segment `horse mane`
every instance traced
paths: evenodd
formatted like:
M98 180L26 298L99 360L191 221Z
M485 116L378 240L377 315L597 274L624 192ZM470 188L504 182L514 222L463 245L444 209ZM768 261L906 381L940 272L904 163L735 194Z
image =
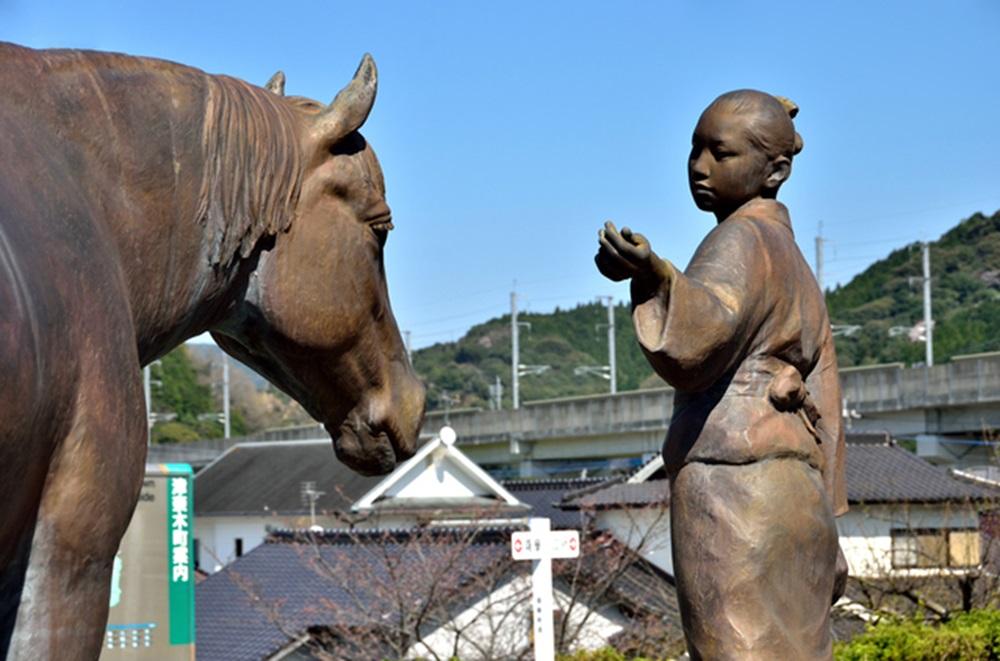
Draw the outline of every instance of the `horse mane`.
M280 97L230 76L206 75L205 109L202 138L205 166L198 199L196 220L206 226L206 236L210 241L209 260L214 267L225 268L237 259L249 256L261 239L288 230L292 221L301 186L301 151L294 112Z

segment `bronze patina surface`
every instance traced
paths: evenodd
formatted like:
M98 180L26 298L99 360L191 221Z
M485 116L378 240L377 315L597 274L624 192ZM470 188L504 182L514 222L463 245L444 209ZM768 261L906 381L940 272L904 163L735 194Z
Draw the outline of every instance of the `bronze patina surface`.
M140 368L187 338L210 329L223 350L248 363L297 400L330 431L338 457L364 473L386 473L414 451L425 395L409 364L388 300L381 253L391 224L379 162L359 131L375 101L376 71L370 56L330 105L283 95L284 77L278 74L263 88L165 61L74 50L38 51L0 43L0 347L0 656L12 659L94 659L98 654L107 614L112 560L138 497L144 467L146 435Z
M674 567L688 647L693 659L831 659L830 604L842 590L846 566L840 553L834 517L847 510L843 473L844 446L840 391L833 340L823 296L795 242L788 212L775 198L803 144L791 121L798 109L789 101L749 89L719 96L703 113L695 129L688 165L691 192L698 207L715 215L719 224L705 237L684 273L654 253L644 236L608 223L600 233L596 263L603 274L615 281L631 279L633 319L640 346L656 372L678 390L663 454L671 485L671 525Z

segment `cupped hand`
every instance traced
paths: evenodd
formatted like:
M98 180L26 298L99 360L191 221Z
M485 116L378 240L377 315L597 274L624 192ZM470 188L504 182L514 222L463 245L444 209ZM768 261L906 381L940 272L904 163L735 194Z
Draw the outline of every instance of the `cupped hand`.
M599 248L595 261L600 272L611 280L619 281L631 278L644 278L655 277L662 279L662 261L651 249L649 241L641 234L632 232L629 228L625 227L619 232L611 221L607 221L603 229L599 231Z

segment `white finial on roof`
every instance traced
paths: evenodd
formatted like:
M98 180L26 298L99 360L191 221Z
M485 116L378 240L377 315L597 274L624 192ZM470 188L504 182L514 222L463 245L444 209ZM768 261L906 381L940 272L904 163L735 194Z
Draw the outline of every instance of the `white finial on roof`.
M449 426L445 426L440 429L439 433L439 437L444 444L451 447L455 442L457 438L457 435L454 429Z

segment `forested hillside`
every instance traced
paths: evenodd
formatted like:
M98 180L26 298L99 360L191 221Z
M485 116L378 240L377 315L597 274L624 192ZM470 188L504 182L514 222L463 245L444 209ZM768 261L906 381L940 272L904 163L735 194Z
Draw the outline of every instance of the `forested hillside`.
M1000 211L990 216L975 213L931 244L931 263L935 361L945 361L953 355L1000 350ZM888 331L894 327L910 327L923 319L921 246L918 242L896 250L844 285L826 293L833 324L861 326L850 335L836 338L840 365L844 366L900 361L909 364L924 361L924 343L911 341L905 332L892 338ZM520 319L532 322L532 330L521 334L521 363L552 365L550 372L521 379L521 401L544 398L606 392L608 382L591 376L574 376L574 366L607 364L606 334L594 326L606 320L606 310L595 303L547 314L521 314ZM490 386L498 374L503 382L505 407L510 402L510 317L506 316L475 326L459 342L438 344L414 353L416 370L429 382L429 407L442 408L442 393L458 398L451 406L487 406ZM627 305L616 309L619 390L662 385L649 368L636 344Z
M151 366L152 388L152 410L159 417L152 430L152 440L156 443L188 442L202 438L222 437L223 426L218 417L222 410L222 351L213 345L191 345L180 346ZM230 365L231 431L233 435L240 435L267 428L309 422L310 418L297 403L268 384L265 380L232 359Z
M935 362L942 362L954 355L1000 350L1000 211L989 216L976 213L930 244ZM894 251L886 258L876 262L845 285L827 293L827 301L833 323L862 326L851 335L836 338L840 365L848 366L898 361L910 364L924 361L924 343L910 341L906 334L889 337L890 328L912 326L923 318L922 258L920 244L915 243Z
M607 392L609 387L608 381L594 375L574 375L575 367L608 365L607 330L607 309L603 304L591 303L546 314L522 313L517 318L532 325L520 332L520 363L528 365L546 365L550 368L542 374L521 377L520 382L520 401ZM414 367L428 385L428 404L430 409L443 407L445 397L451 398L451 407L489 406L489 388L499 375L503 388L503 406L509 408L511 401L511 339L510 316L504 315L473 327L458 342L437 344L414 352ZM615 308L618 390L636 389L645 382L658 383L637 346L628 307L622 303Z

